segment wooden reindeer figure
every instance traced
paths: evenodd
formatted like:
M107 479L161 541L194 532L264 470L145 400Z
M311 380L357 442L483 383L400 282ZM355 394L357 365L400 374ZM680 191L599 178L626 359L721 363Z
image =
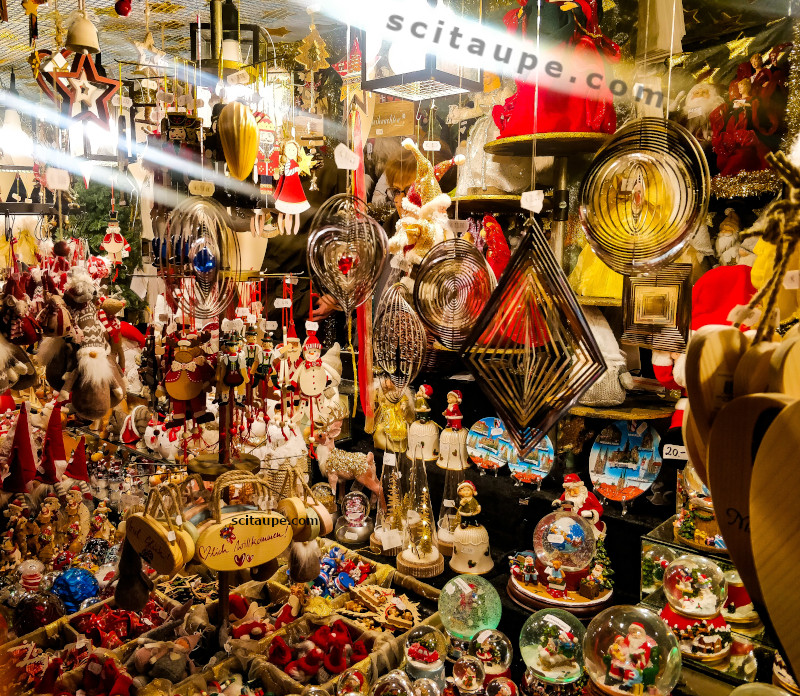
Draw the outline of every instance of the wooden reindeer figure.
M322 474L327 477L331 490L336 494L338 481L356 480L372 492L373 502L378 498L384 499L381 485L376 475L376 468L373 453L354 453L342 451L336 448L334 440L341 432L342 423L341 415L335 414L331 419L323 422L316 435L317 441L315 448L317 458ZM344 495L344 487L339 495L341 499ZM338 416L339 420L332 420Z

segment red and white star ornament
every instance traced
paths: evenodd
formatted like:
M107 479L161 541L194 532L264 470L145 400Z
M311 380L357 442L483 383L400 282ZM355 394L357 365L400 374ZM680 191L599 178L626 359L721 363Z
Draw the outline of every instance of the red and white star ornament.
M119 81L104 77L99 74L90 54L80 54L75 57L70 73L59 73L56 85L65 102L65 110L68 116L76 120L93 120L106 127L109 122L109 104L114 95L119 91L120 85Z

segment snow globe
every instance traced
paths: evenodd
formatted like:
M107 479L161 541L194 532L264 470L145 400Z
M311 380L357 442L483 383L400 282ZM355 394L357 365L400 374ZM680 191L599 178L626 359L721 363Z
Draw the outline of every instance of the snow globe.
M404 648L406 661L405 670L409 677L414 680L427 679L433 680L442 690L445 686L445 661L447 654L447 639L440 631L430 625L420 625L410 630L406 639Z
M427 678L421 678L414 681L412 685L414 696L441 696L442 691L438 683L431 679Z
M526 608L539 609L555 605L583 615L594 613L610 600L613 593L610 568L603 543L597 540L592 526L583 516L563 511L557 511L544 516L536 526L533 538L533 552L518 553L511 561L511 573L508 583L508 593L512 599Z
M583 640L584 667L591 681L587 685L587 691L592 694L619 694L626 696L636 693L652 696L668 696L676 685L681 672L681 653L677 639L665 622L652 610L639 606L621 605L608 608L600 613L590 622Z
M582 643L585 632L583 625L569 612L553 608L538 611L527 619L521 631L519 641L521 656L527 668L524 677L522 687L523 692L532 696L548 690L548 685L557 685L556 689L560 695L567 696L580 693L583 685L583 666Z
M730 628L720 613L727 598L727 582L720 567L708 558L688 554L679 557L669 564L664 574L663 587L668 603L661 611L661 617L673 631L678 639L681 651L686 657L709 662L716 661L729 656L732 641Z
M643 553L642 558L641 570L642 574L641 581L641 589L643 594L649 594L661 587L665 570L670 563L676 558L675 552L668 547L656 544L651 546Z
M751 599L737 570L733 568L724 573L727 584L728 594L721 613L723 618L730 623L746 625L757 624L760 620Z
M469 647L469 654L479 658L483 662L487 683L497 677L510 676L510 667L513 656L513 648L511 643L504 633L495 629L487 629L478 633L471 641Z
M773 673L773 683L777 686L785 690L791 694L799 694L800 690L794 678L788 668L784 660L777 650L774 654Z
M471 575L460 575L448 581L443 587L438 600L438 608L442 623L450 639L449 657L457 660L461 653L467 651L469 641L480 632L489 629L495 629L499 625L502 609L500 597L496 589L486 580L479 576Z
M404 671L396 669L389 672L375 681L371 691L371 696L414 696L413 686L411 681Z
M485 679L485 672L483 662L476 657L469 655L464 655L456 661L453 667L453 680L458 692L462 696L467 696L471 694L478 694L482 692Z
M369 539L374 527L372 521L369 517L370 509L369 500L365 494L359 491L352 491L345 495L342 504L342 513L336 524L335 537L341 544L355 544L360 545L369 543Z
M335 693L339 696L344 696L344 694L358 694L365 695L369 693L371 681L371 668L368 669L369 674L365 674L361 669L351 667L340 674L336 686Z
M509 677L495 677L489 681L485 689L486 696L517 696L517 686Z

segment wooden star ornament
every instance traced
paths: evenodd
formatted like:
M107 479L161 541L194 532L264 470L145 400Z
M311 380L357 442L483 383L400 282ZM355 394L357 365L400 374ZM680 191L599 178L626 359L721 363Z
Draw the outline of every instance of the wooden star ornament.
M110 119L108 109L110 101L120 88L119 81L100 76L90 54L81 54L76 56L70 73L60 73L56 85L64 100L64 109L68 116L77 120L93 120L106 127Z

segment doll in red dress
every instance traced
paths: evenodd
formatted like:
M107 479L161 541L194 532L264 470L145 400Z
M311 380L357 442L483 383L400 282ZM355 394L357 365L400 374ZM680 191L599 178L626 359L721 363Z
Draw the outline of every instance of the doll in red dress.
M462 396L461 392L457 390L448 392L447 397L448 406L442 415L446 418L448 428L457 431L461 429L463 417L460 410L459 405L462 401Z
M296 141L290 139L284 143L282 148L280 177L275 192L275 208L279 211L278 218L278 227L281 234L297 234L300 222L300 214L310 207L302 187L299 176L299 168L297 160L300 152L300 147Z

